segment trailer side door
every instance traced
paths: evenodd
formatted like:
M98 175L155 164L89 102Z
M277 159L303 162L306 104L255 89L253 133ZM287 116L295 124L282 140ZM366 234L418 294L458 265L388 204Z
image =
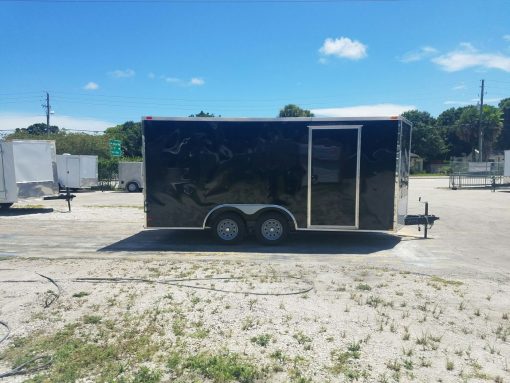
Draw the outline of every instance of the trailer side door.
M359 225L359 187L361 126L345 125L347 126L310 126L309 137L308 198L308 228L319 229L357 229Z

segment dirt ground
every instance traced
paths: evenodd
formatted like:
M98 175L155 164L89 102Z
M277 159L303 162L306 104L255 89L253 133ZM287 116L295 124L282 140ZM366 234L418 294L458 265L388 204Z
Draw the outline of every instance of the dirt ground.
M232 248L213 243L207 232L144 230L143 195L113 192L79 193L69 214L64 201L21 201L9 212L0 212L0 320L10 328L10 335L0 345L0 374L21 365L32 373L7 377L0 381L67 382L336 382L353 381L378 382L510 382L510 193L504 190L448 190L446 179L411 179L409 213L422 213L423 207L417 197L430 201L430 211L441 218L430 232L430 240L423 240L415 227L404 228L396 235L377 233L294 233L286 244L277 248L260 246L252 239ZM7 331L5 326L0 326L0 340Z

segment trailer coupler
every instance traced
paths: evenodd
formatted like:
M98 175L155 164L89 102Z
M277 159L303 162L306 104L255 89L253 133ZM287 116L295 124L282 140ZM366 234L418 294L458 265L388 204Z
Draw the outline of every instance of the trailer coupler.
M66 200L68 204L68 209L70 213L71 211L71 201L76 197L74 194L70 194L69 188L67 188L65 194L60 194L57 196L49 196L42 198L45 200L60 200L58 199Z
M425 206L425 211L423 215L407 215L404 222L405 225L417 225L420 232L421 230L421 226L425 227L424 228L424 239L428 239L428 230L431 229L435 221L440 219L437 216L428 214L428 202L424 202ZM419 200L421 201L421 196Z

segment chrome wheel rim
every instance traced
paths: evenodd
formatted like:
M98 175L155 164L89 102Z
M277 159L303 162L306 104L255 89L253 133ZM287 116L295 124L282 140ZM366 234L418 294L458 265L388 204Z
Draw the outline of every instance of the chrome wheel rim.
M235 239L238 235L239 233L239 229L238 225L234 220L230 219L226 218L228 219L223 219L218 223L217 228L217 233L219 238L223 240L228 241Z
M129 184L128 186L128 190L132 192L136 191L137 188L135 184Z
M280 221L279 221L275 219L269 219L265 221L264 221L261 226L261 233L264 238L272 241L277 240L282 237L283 233L283 226Z

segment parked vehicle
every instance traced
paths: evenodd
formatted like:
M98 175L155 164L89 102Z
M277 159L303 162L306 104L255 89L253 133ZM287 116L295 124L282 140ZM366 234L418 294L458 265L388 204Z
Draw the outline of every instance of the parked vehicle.
M58 181L61 189L69 188L72 189L87 189L98 185L98 157L93 155L76 155L65 154L61 155L57 155L57 159Z
M291 230L346 231L396 231L406 223L407 215L411 133L411 124L402 117L376 118L288 118L266 119L188 118L168 118L146 117L142 120L144 149L146 221L147 228L211 229L216 238L225 243L237 243L251 230L262 243L270 244L282 242ZM412 224L433 222L437 217L413 218Z
M54 141L35 140L14 140L1 143L2 158L1 162L2 164L0 187L0 201L2 208L8 208L20 198L29 198L49 196L58 194L58 185L55 143ZM15 185L13 182L13 175L15 180Z
M18 192L15 175L12 142L0 142L0 208L9 208L13 203L17 202Z
M143 190L143 162L119 162L118 168L119 180L119 187L124 189L130 192L139 192Z

